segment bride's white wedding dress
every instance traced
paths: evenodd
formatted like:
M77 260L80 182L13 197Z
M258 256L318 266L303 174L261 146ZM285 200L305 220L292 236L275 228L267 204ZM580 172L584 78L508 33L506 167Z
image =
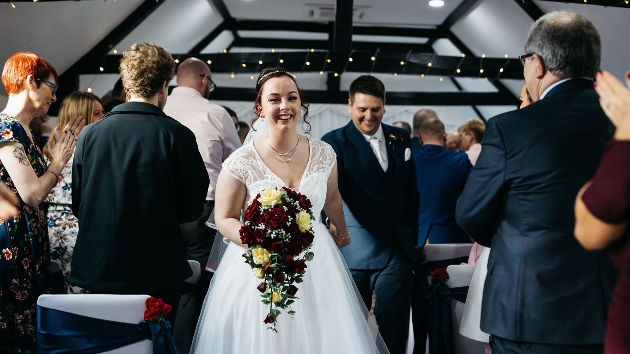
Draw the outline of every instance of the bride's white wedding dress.
M240 354L273 354L387 353L387 349L375 328L374 324L358 294L346 264L327 229L319 221L312 223L315 234L312 249L316 257L308 263L303 283L296 284L299 289L296 295L299 299L291 306L295 313L293 318L284 309L278 318L277 333L267 329L268 325L263 322L269 310L269 305L263 305L257 286L260 282L242 256L245 249L232 243L228 247L213 278L198 325L193 342L192 353L223 354L229 353ZM308 139L310 150L308 162L299 186L299 192L311 199L313 215L318 218L325 202L328 178L336 159L333 149L327 144L318 140ZM285 186L283 182L264 164L254 147L253 142L249 142L230 156L222 167L247 186L247 202L263 189Z

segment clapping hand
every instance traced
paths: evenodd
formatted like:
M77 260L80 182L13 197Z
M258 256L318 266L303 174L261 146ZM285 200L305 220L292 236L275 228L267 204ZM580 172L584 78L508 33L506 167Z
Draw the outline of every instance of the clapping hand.
M338 235L337 229L334 225L334 224L330 223L329 225L331 234L333 237L334 241L338 248L342 248L350 244L351 242L350 236L348 232L348 234L341 237Z
M80 116L71 119L61 132L58 123L55 127L54 132L56 141L55 146L51 148L50 143L47 143L48 151L50 151L51 161L58 162L63 166L68 162L74 152L77 142L79 134L85 124L85 120Z
M595 91L600 95L600 104L605 113L617 128L623 123L630 124L626 121L630 121L630 91L620 81L607 71L602 71L596 75ZM630 72L626 72L626 81L629 87L630 85Z

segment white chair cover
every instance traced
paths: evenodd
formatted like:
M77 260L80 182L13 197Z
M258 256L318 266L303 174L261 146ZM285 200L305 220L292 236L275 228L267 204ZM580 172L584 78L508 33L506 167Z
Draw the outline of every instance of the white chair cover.
M149 295L118 295L96 294L70 294L66 295L42 295L38 298L37 305L41 307L48 308L93 318L135 324L139 323L144 320L144 313L146 306L146 301ZM116 349L104 353L111 354L153 354L153 345L150 339L139 342Z
M480 342L464 337L459 333L459 329L465 308L465 304L452 299L451 305L453 329L454 350L456 354L479 354L485 353L484 344ZM472 265L451 265L446 268L450 278L445 283L451 288L469 286L476 266Z

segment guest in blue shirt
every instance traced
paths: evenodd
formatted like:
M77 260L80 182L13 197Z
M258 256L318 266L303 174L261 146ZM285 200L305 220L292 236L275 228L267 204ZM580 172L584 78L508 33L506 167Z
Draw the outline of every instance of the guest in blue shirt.
M422 125L420 133L424 145L424 149L414 151L414 158L417 174L417 183L420 196L419 227L418 246L424 245L427 239L432 244L455 243L465 243L470 242L470 238L457 224L455 220L455 210L458 199L463 189L472 167L466 154L462 152L446 150L445 145L446 137L444 124L438 118L431 118Z
M432 118L439 119L437 114L434 110L428 109L420 109L414 114L413 121L413 129L411 141L411 147L412 151L422 150L422 142L420 138L420 131L423 123L427 121Z

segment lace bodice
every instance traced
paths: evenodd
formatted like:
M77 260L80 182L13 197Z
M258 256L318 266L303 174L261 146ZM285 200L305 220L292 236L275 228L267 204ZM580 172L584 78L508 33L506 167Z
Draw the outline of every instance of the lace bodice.
M246 185L247 189L247 195L246 202L253 198L256 194L265 189L284 186L284 182L266 166L253 146L253 142L249 142L233 153L223 164L223 169L227 170L232 176ZM309 159L299 185L299 192L305 195L311 200L313 215L319 215L325 203L328 178L336 159L336 155L330 145L319 140L308 139L310 148Z

